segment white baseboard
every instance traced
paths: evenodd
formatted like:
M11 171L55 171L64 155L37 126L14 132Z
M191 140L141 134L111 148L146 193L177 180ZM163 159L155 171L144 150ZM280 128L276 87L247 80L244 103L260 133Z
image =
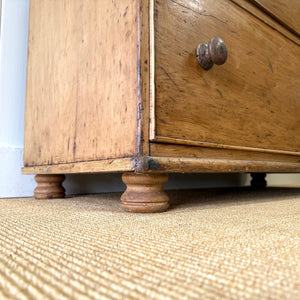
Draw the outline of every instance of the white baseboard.
M23 148L5 147L0 147L0 198L21 197L28 197L33 195L33 191L36 185L34 180L34 176L21 174L21 169L23 165Z

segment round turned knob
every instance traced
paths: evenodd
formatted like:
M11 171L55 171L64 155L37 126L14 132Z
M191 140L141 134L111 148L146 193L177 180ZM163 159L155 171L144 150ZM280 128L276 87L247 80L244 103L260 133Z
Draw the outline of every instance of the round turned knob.
M197 59L202 68L206 69L204 70L209 70L214 64L221 65L225 63L227 59L227 50L226 46L224 42L221 38L217 37L213 37L209 42L208 44L202 43L204 44L199 44L197 48Z

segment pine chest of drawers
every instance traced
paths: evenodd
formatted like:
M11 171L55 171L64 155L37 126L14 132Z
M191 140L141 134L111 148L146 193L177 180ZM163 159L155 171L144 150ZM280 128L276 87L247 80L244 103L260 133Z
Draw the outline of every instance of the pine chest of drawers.
M298 19L299 5L297 1L289 0L289 7L279 1L262 1L222 0L217 1L203 0L100 0L30 0L30 15L23 174L36 174L38 185L34 193L37 198L63 197L64 193L61 183L66 173L122 172L127 188L121 199L124 209L140 212L150 212L167 210L169 197L163 192L163 185L167 180L167 173L182 172L188 173L205 172L250 172L254 173L277 172L300 172L300 25Z

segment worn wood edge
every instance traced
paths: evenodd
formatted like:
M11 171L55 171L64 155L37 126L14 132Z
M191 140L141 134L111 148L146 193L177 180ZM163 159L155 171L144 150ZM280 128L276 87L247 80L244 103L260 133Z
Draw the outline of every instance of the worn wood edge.
M203 158L231 159L251 160L268 161L285 162L300 163L300 156L279 154L260 152L250 151L252 152L246 151L220 148L202 147L188 145L168 144L164 143L160 143L150 142L150 156L172 157Z
M151 86L150 78L151 60L150 37L149 0L137 0L138 18L138 31L139 35L138 48L138 62L139 66L138 75L139 79L138 88L139 90L138 95L137 112L138 116L137 121L138 122L137 145L138 149L137 150L138 155L142 156L146 156L150 154L149 143L149 129L150 101L149 101Z
M27 41L27 46L26 51L27 49L26 62L26 80L25 85L26 83L25 96L25 104L24 115L24 119L23 140L24 138L23 147L24 151L23 152L23 161L24 163L26 159L26 155L25 150L27 146L27 140L26 135L28 134L26 130L26 125L30 119L31 116L30 116L28 112L29 110L29 104L27 100L29 97L29 91L27 87L28 87L29 81L29 63L28 65L30 53L29 49L30 35L30 34L32 26L32 19L31 14L32 16L32 10L31 6L33 5L31 0L30 2L29 0L28 22L28 30Z
M136 164L136 160L131 157L126 158L112 159L94 161L80 162L61 164L52 165L30 166L22 168L22 174L65 174L88 173L100 173L119 172L134 171Z
M182 139L178 138L166 137L160 136L156 136L155 138L155 142L159 142L163 143L172 144L187 145L203 147L215 148L224 149L230 149L234 150L251 151L269 153L280 154L291 155L300 156L300 152L296 152L280 150L271 149L263 148L248 147L231 145L213 143Z
M296 173L300 172L300 163L266 161L246 160L224 159L196 158L185 158L163 157L149 157L147 162L148 164L148 172L157 172L180 173L241 173L256 172L279 173Z
M263 11L267 14L277 22L280 24L296 36L299 37L300 37L300 35L297 31L297 30L292 27L274 14L271 10L266 7L264 6L266 5L261 4L260 1L254 0L250 0L251 2L252 3Z
M246 11L260 20L264 23L280 33L290 40L298 45L300 45L300 41L299 36L296 35L288 29L278 22L272 17L270 15L263 11L257 6L251 2L243 0L230 0L234 3L243 9L247 10Z
M27 167L22 168L22 174L65 174L88 173L104 173L125 172L129 171L141 173L153 172L178 173L223 173L246 172L258 172L281 173L287 173L291 172L300 173L300 163L265 161L252 160L230 159L200 158L157 157L153 156L143 156L141 157L132 157L116 159L112 159L97 161L81 162L65 164L37 166Z
M149 135L149 139L154 141L155 137L155 40L154 9L154 0L149 0L149 25L150 31L149 29L150 37L149 43L150 51L150 102L150 106Z

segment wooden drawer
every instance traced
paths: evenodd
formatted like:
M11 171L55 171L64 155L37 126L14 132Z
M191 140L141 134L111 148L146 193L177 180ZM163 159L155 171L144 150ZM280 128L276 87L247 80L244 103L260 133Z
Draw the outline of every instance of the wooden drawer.
M258 19L228 0L216 1L205 0L200 2L184 0L155 1L155 103L154 107L155 119L152 135L152 141L220 147L255 148L281 152L300 153L300 49L298 45L266 25ZM201 68L197 61L195 53L198 44L208 42L212 36L219 36L225 41L228 51L228 61L222 66L215 66L207 72Z

